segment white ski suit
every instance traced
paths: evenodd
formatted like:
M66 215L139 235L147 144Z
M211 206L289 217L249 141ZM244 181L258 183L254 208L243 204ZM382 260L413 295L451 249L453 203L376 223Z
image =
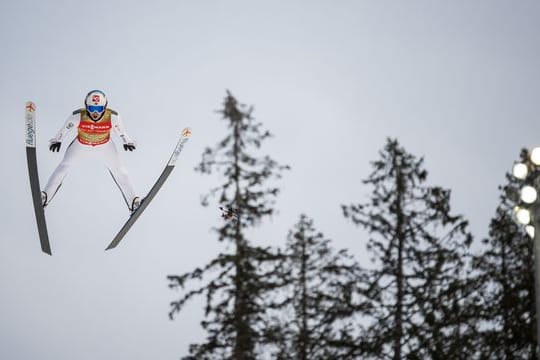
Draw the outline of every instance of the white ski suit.
M136 196L126 169L122 163L115 146L110 137L111 128L121 138L125 145L135 145L124 130L120 116L114 110L108 109L100 120L94 121L89 117L85 109L80 109L73 112L68 118L63 126L54 138L50 140L51 143L62 142L66 136L73 128L77 128L78 134L65 151L64 158L51 175L44 190L47 196L46 205L51 201L68 173L70 166L86 157L98 157L108 169L121 192L130 211Z

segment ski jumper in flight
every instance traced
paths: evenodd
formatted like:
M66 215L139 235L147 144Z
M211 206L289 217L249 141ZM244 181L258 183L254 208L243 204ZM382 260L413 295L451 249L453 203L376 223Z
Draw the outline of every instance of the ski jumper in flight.
M70 115L63 126L54 138L50 140L49 150L53 152L59 152L62 142L66 136L73 128L77 129L77 136L67 148L63 159L51 175L46 186L42 192L42 203L44 207L48 205L59 189L71 166L89 156L99 158L108 169L119 188L130 211L134 211L141 205L141 198L136 195L126 169L121 161L115 145L111 139L111 130L113 129L123 142L124 151L133 151L136 147L134 141L126 134L120 117L117 112L107 107L108 102L104 92L97 90L92 90L85 97L85 108L76 110Z

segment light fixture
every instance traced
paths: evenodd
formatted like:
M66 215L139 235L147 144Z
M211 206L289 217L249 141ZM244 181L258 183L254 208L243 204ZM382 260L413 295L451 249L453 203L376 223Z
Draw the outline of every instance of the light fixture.
M536 165L540 165L540 147L535 147L531 152L530 156L530 160Z
M522 187L520 196L523 201L528 204L530 204L534 203L537 199L537 192L535 188L529 185Z
M528 169L526 164L517 162L517 163L514 164L512 173L514 174L512 175L518 179L524 180L527 177L528 173Z
M528 226L525 226L525 229L528 235L532 238L534 238L535 234L535 230L534 226L530 225L526 225Z
M516 207L514 209L514 213L516 218L518 222L524 225L528 225L531 220L530 211L524 208Z

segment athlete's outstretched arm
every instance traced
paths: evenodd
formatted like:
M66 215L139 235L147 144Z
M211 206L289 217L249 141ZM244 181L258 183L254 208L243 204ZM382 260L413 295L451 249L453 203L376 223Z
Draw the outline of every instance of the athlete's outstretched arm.
M54 152L54 151L58 152L60 149L62 141L71 130L72 129L78 126L80 119L80 115L74 113L74 114L70 115L62 127L58 132L55 137L50 140L49 145L49 149Z
M136 146L135 141L132 140L127 134L124 128L122 120L120 116L120 115L117 114L112 116L112 123L114 130L118 136L122 139L123 143L124 150L129 151L127 150L131 151L135 150Z

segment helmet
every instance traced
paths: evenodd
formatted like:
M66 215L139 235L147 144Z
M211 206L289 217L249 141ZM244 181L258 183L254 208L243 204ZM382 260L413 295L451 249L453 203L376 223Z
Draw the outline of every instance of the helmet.
M105 95L102 91L98 90L92 90L86 95L85 100L85 104L86 110L88 114L94 121L98 121L104 115L107 105L107 99Z

